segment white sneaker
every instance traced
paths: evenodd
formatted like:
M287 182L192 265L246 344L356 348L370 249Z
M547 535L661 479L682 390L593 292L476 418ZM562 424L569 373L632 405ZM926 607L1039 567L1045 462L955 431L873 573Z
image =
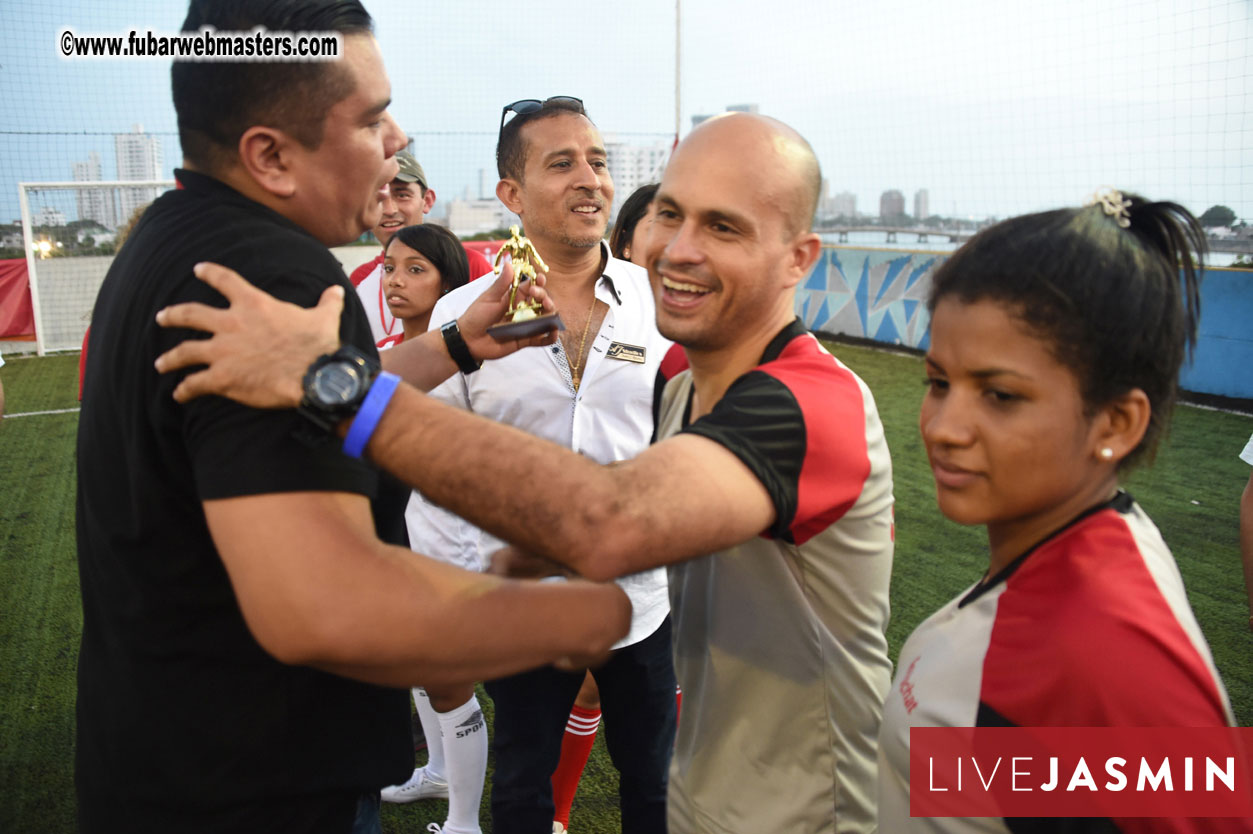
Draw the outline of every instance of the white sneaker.
M418 800L432 798L448 799L449 789L447 783L438 781L428 776L426 767L414 769L412 776L404 783L383 788L380 793L382 801L390 803L403 804L411 803Z
M568 834L568 830L565 825L558 821L554 820L552 828L552 834Z

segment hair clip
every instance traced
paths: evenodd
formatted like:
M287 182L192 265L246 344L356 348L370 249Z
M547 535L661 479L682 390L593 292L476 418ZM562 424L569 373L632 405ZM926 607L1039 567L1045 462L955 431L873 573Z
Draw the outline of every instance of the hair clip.
M1125 198L1121 192L1110 187L1103 187L1093 194L1085 204L1085 206L1100 205L1106 215L1112 217L1120 228L1130 228L1130 218L1129 209L1132 204L1131 200Z

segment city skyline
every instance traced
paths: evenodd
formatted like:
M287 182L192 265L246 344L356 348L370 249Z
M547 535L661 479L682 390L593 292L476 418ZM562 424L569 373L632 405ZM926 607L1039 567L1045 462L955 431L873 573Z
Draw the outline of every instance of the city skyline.
M515 223L518 219L502 209L494 195L495 172L481 167L475 194L468 185L456 196L439 198L431 218L443 221L459 234L470 235ZM615 185L614 215L623 201L639 187L659 180L672 149L672 141L662 140L645 145L620 141L610 133L605 142L611 177ZM157 196L156 189L125 189L86 188L74 192L78 220L91 220L112 231L127 220L136 207L146 204ZM142 125L133 125L131 132L113 135L116 152L116 173L109 181L162 179L162 149L160 138L144 132ZM844 191L834 197L827 196L830 183L824 179L823 190L816 217L876 217L856 212L856 195ZM100 154L94 149L87 153L87 159L70 162L72 182L94 183L105 182ZM920 222L931 215L925 211L928 189L915 191L912 218ZM725 112L758 112L755 104L728 106ZM693 127L709 118L712 113L692 117ZM63 213L53 207L44 207L46 212L56 212L65 221ZM35 225L52 225L33 218Z
M523 11L497 0L468 0L454 8L409 6L393 0L366 0L393 84L393 115L409 130L437 193L448 196L481 190L479 170L490 169L500 107L518 98L579 94L603 132L644 146L687 134L692 117L745 101L792 125L813 143L832 191L873 207L888 186L910 195L927 188L933 215L1002 216L1081 202L1104 184L1181 202L1198 215L1215 203L1230 206L1239 218L1253 221L1253 131L1246 127L1253 105L1253 5L1222 0L1115 0L1095 6L1076 0L1031 7L981 0L939 6L911 0L883 8L793 0L752 28L752 44L743 44L742 22L757 6L742 0L682 0L680 102L676 113L675 0L639 0L611 30L594 15L576 15L551 0L531 0ZM92 150L99 152L106 180L112 162L106 141L138 122L164 145L166 178L179 158L168 85L168 61L69 61L56 56L56 34L64 26L81 33L118 33L136 27L175 31L184 12L180 5L137 0L105 5L69 0L53 8L17 0L10 44L0 72L0 96L12 109L0 134L0 211L16 218L16 181L65 181ZM580 76L572 82L566 53L579 56ZM518 60L515 44L525 44L536 59ZM467 19L491 23L471 33ZM499 24L508 27L508 38L494 36Z

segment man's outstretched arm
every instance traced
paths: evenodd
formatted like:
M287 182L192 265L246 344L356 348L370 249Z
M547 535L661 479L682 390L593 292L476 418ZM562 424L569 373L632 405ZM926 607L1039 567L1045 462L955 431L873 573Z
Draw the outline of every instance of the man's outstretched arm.
M739 458L714 441L694 435L681 435L651 446L634 459L606 466L550 442L435 401L411 388L403 387L396 392L366 449L371 459L442 506L523 549L565 565L587 578L604 580L697 557L747 540L768 528L775 518L774 504L759 480Z
M734 454L712 440L684 435L656 444L635 459L606 467L554 444L433 401L411 388L400 386L371 437L367 452L375 462L450 510L511 543L557 561L592 579L609 578L706 554L756 536L774 522L775 508L763 484ZM174 392L181 401L212 392L256 407L295 407L301 396L300 380L306 368L326 347L309 333L328 330L316 311L279 304L226 269L215 267L198 273L228 298L232 307L218 311L185 304L161 312L160 324L210 331L213 338L185 342L157 360L160 372L201 364L209 367L186 378Z
M606 651L628 631L631 612L626 595L613 584L519 582L468 572L380 542L375 535L368 501L361 495L329 492L280 493L205 501L205 516L250 630L262 647L282 662L308 666L381 685L399 686L458 684L497 677L568 659L574 664Z

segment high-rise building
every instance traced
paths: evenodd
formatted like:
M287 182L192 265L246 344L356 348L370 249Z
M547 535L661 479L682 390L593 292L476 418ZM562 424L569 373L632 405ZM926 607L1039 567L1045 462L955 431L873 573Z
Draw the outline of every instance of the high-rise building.
M640 186L659 181L670 154L672 144L670 140L661 140L649 145L635 145L608 138L606 142L609 172L614 184L615 200L612 216L616 217L617 209Z
M66 225L66 219L64 213L60 210L51 206L42 206L39 211L33 218L33 224L38 227L57 227Z
M884 222L897 219L905 214L905 198L899 190L892 189L882 193L880 200L880 220Z
M914 218L919 221L923 221L930 216L929 205L929 194L927 189L919 189L914 196Z
M857 215L856 202L857 204L856 194L846 191L836 194L832 199L832 215L836 217L843 217L850 220L855 219Z
M147 181L163 179L161 143L158 137L144 134L142 125L135 124L132 133L114 135L117 161L117 180L142 180ZM119 194L118 221L125 222L137 208L154 200L160 191L154 187L140 188L122 188Z
M92 220L107 229L114 229L118 225L116 205L113 190L100 188L76 190L78 220ZM102 180L102 168L99 155L96 151L91 151L86 161L72 162L72 180L78 182L97 182Z

